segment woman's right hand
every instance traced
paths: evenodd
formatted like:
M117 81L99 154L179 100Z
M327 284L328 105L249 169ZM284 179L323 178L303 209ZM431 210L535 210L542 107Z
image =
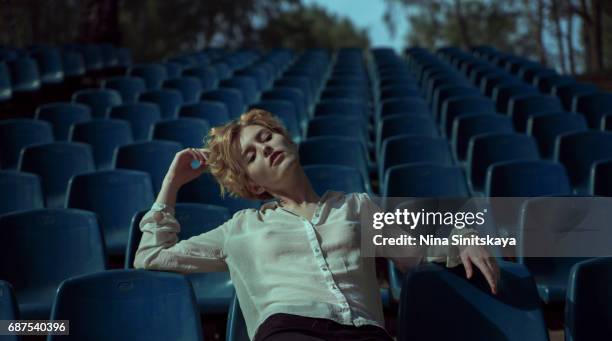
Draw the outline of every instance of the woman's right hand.
M164 181L172 186L172 187L179 188L183 185L195 179L203 173L207 166L206 161L208 157L208 150L203 148L186 148L176 154L171 164L165 177ZM192 168L192 161L199 161L200 165L197 169Z

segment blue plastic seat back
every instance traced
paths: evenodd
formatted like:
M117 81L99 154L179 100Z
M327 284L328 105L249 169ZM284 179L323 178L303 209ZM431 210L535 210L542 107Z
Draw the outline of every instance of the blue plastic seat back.
M162 119L172 119L177 117L180 106L184 103L183 98L181 92L177 90L167 89L163 89L159 90L153 90L145 92L140 95L138 99L139 102L148 102L158 104L160 111Z
M132 136L134 141L147 140L149 139L153 125L157 122L161 120L161 115L159 107L157 104L148 102L143 102L139 103L131 103L118 106L112 108L108 115L110 119L115 119L129 122L131 128Z
M576 81L572 76L558 75L546 75L548 76L541 77L538 82L538 87L541 92L548 94L552 94L553 88L561 86L561 85L575 83Z
M68 102L60 102L56 103L50 103L38 107L36 111L35 119L50 122L53 128L53 135L56 141L66 141L69 136L69 131L72 124L84 122L91 120L91 111L89 107L83 104L72 103Z
M35 59L27 57L21 57L8 63L11 74L10 78L12 82L12 88L13 92L30 92L39 90L41 86L41 82L38 67Z
M60 283L70 277L104 270L106 266L104 243L96 215L87 211L68 209L38 209L0 216L0 229L9 242L0 249L0 277L10 282L14 287L20 308L21 318L28 319L48 319L55 294Z
M469 173L469 177L472 186L475 191L482 189L485 183L486 172L491 165L497 162L517 160L539 160L539 152L535 140L526 135L510 133L487 133L485 134L477 135L469 141L467 158Z
M12 96L12 88L9 69L4 61L0 61L0 103L9 100Z
M43 84L54 84L61 83L64 78L63 68L61 55L58 49L49 47L34 50L31 55L37 62L39 68L40 78Z
M384 180L385 173L390 167L402 164L411 163L419 163L423 162L446 165L452 164L452 159L448 143L445 139L440 138L415 135L398 135L389 138L384 141L382 145L381 156L379 159L379 172L380 180Z
M433 100L432 104L434 116L438 119L442 118L441 117L441 113L442 105L448 98L457 97L471 97L480 95L478 89L471 87L463 85L449 85L438 88L435 92L433 96Z
M75 124L72 126L69 140L73 142L82 142L90 145L93 151L94 158L97 169L110 169L112 165L115 149L120 146L133 142L132 133L129 122L123 120L111 119L95 119L91 121Z
M171 62L166 62L161 65L165 68L166 72L167 79L172 79L176 78L181 77L183 70L183 65L179 63Z
M511 119L504 115L478 114L459 116L454 122L452 136L451 140L458 160L462 161L466 159L469 142L471 138L480 134L489 133L511 133L514 131Z
M199 100L202 90L202 86L200 80L195 77L184 76L186 77L174 78L166 80L163 84L163 88L168 89L178 90L181 94L184 102L189 103L197 102Z
M497 111L501 113L509 113L509 105L511 100L515 97L527 95L532 94L539 94L536 88L528 85L522 84L515 84L511 83L506 85L501 85L493 91L493 98L495 102Z
M238 301L237 296L234 296L228 314L228 318L226 330L226 341L249 341L250 339L248 335L245 321Z
M8 282L0 279L0 320L19 320L19 312L17 303L16 299L12 285ZM20 336L16 335L5 335L3 337L5 341L20 341Z
M310 165L303 168L314 189L317 194L322 195L328 190L338 191L346 193L359 193L366 192L367 188L364 184L364 180L359 170L353 167L330 165Z
M20 155L22 149L30 145L53 142L53 133L51 124L45 121L26 119L11 119L0 121L0 147L0 164L3 169L16 169Z
M253 65L244 69L235 71L233 76L247 76L255 78L257 87L257 91L262 91L268 88L272 79L272 76L266 68L263 65L259 66Z
M49 336L48 341L63 340L90 340L94 341L127 339L136 341L153 340L179 340L202 341L202 330L191 284L183 275L173 273L150 271L120 270L112 270L94 274L76 277L63 282L59 289L53 305L52 320L71 320L70 336ZM100 328L101 325L112 325L116 328Z
M251 76L234 76L234 77L220 81L219 85L223 87L232 88L238 89L242 94L246 104L251 104L258 98L257 82L256 78Z
M152 204L154 195L150 176L145 172L130 170L108 170L82 174L73 177L69 184L66 206L72 208L79 208L97 213L100 219L100 224L105 237L107 252L112 255L120 255L125 252L128 239L129 228L131 219L135 213L147 208Z
M344 116L359 117L366 126L369 122L370 110L365 102L354 100L324 100L317 103L315 110L315 116L339 115Z
M148 90L153 90L160 89L164 80L168 79L166 70L163 65L155 64L138 64L131 67L128 72L128 75L142 78L145 82Z
M71 51L66 51L66 50L62 52L62 62L64 73L65 78L72 78L79 77L85 74L86 70L85 69L85 65L84 60L81 54Z
M270 100L274 99L279 100L284 100L292 102L295 108L297 116L301 125L308 119L307 113L306 100L303 93L299 88L289 87L276 87L261 94L262 100Z
M398 114L385 117L379 124L377 131L377 152L381 152L382 144L384 140L390 137L406 134L434 137L438 137L438 131L435 123L431 117L425 116L416 116L410 115Z
M196 118L206 120L212 128L226 123L230 120L228 111L226 106L223 102L202 100L196 103L189 104L185 104L179 109L179 118Z
M358 169L362 175L364 179L369 180L369 168L365 149L360 141L352 138L342 137L333 137L328 136L324 137L315 137L304 140L299 146L300 161L302 165L339 165L353 167Z
M7 170L0 170L0 190L3 193L11 193L11 195L4 195L0 196L0 215L10 212L14 212L24 210L35 209L44 207L44 200L41 181L37 175L33 174Z
M152 136L153 139L176 141L182 144L186 148L202 148L205 139L209 130L209 124L205 121L201 119L191 118L181 118L177 119L160 121L154 125Z
M118 76L106 80L102 83L104 88L116 90L120 95L123 103L133 103L137 101L139 95L147 90L145 81L142 78L133 76Z
M203 91L212 89L216 87L218 83L218 77L216 72L214 68L205 66L196 67L187 69L183 71L183 76L195 77L200 80L201 86Z
M89 145L80 143L62 142L57 142L26 147L22 153L19 166L20 171L36 174L40 177L45 200L45 207L52 208L60 208L64 207L68 183L71 177L75 175L93 171L95 170L95 165L92 151Z
M595 162L610 159L612 159L612 132L590 131L564 134L557 139L555 149L555 160L565 164L573 186L580 190L586 189L591 169Z
M471 97L451 97L446 99L443 104L441 109L440 126L445 136L451 136L453 125L456 118L460 116L472 114L492 114L496 113L495 106L491 100L482 96L473 96Z
M612 300L609 295L609 283L612 276L612 263L610 258L598 258L578 263L572 268L567 292L565 316L565 334L567 339L573 341L590 340L599 338L602 335L610 335L612 331L610 324L608 322L609 318L612 314Z
M563 165L552 161L509 161L492 164L488 169L485 185L485 192L486 196L497 197L525 197L558 195L569 195L573 191L566 171Z
M527 133L532 136L537 140L540 152L543 158L552 159L554 156L555 142L558 136L568 133L574 132L585 131L588 129L587 123L583 115L566 112L554 113L538 116L530 117L527 123Z
M259 208L260 204L259 201L233 197L226 193L225 197L220 197L220 188L218 183L210 173L204 173L196 179L185 185L179 190L177 202L182 203L197 203L221 206L226 208L233 214L240 210L248 208Z
M379 115L381 119L387 116L395 114L403 114L426 115L431 115L429 107L426 101L422 99L417 98L413 99L398 99L393 98L382 101Z
M92 117L97 118L104 118L113 106L117 106L122 104L121 95L117 91L110 89L86 89L77 91L72 95L72 102L84 104L90 107L91 111Z
M307 77L294 76L292 77L288 76L279 79L274 82L275 86L284 87L294 87L300 89L304 94L306 101L309 107L314 101L314 96L311 85L311 80Z
M394 166L388 169L386 180L383 184L383 188L382 192L384 197L467 197L469 194L469 189L463 172L460 167L447 165L428 163L415 163L411 164L403 164Z
M566 111L572 111L574 99L580 96L588 94L593 94L598 92L599 90L596 85L584 83L579 83L563 83L553 89L553 94L559 97Z
M525 267L520 265L502 261L500 265L501 278L498 286L499 294L492 295L485 279L478 271L472 279L467 279L462 266L448 269L433 263L422 266L410 272L403 279L398 321L398 341L415 340L526 340L548 340L548 334L533 279ZM478 328L465 328L466 324L478 326ZM446 328L439 328L441 322Z
M184 148L180 143L172 141L154 140L150 141L140 142L118 147L114 162L114 169L128 169L146 172L150 175L152 181L154 193L158 193L161 188L164 178L176 154Z
M294 105L293 102L286 100L276 100L271 99L260 101L251 105L249 109L261 109L269 112L278 117L293 139L293 140L297 142L301 141L301 132L299 118Z
M612 160L604 160L595 163L591 170L589 185L589 194L609 197L612 196Z
M562 112L563 108L561 102L555 96L531 95L527 95L525 96L520 96L514 97L510 100L508 112L512 118L515 129L519 132L525 132L527 127L527 122L529 117L544 114L558 112Z
M354 138L360 140L367 148L369 141L369 137L367 129L362 125L362 121L357 118L335 115L336 116L329 115L331 116L322 116L311 119L308 124L308 137L325 136L341 136Z
M608 114L612 113L612 93L600 92L602 93L587 94L576 97L573 102L572 111L581 113L585 115L591 129L600 129L602 117Z
M232 88L219 88L217 89L204 92L201 97L201 100L209 100L223 102L226 106L228 110L229 115L231 119L239 117L244 111L245 107L245 103L242 94L239 90Z

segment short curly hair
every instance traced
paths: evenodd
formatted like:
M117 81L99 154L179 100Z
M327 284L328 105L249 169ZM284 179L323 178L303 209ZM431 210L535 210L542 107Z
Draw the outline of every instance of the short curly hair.
M240 150L239 137L242 128L251 125L257 125L265 127L271 131L282 135L290 141L292 141L289 134L284 126L279 119L269 112L261 109L252 109L237 118L221 126L211 128L207 136L205 143L205 147L208 151L207 168L220 185L220 193L223 198L227 192L234 197L239 197L247 199L262 200L272 199L274 197L266 192L258 195L248 190L247 185L249 178L247 173L239 159L236 156L240 155Z

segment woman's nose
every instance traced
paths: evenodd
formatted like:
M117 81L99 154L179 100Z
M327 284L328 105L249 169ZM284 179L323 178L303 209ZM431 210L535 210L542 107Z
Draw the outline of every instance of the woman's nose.
M269 146L265 146L263 151L264 157L266 157L267 158L272 152L273 151L271 147Z

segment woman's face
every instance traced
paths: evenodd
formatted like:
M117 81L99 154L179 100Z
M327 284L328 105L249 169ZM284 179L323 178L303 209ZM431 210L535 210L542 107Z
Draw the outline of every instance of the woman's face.
M288 181L292 178L290 175L299 165L297 146L280 134L272 131L265 127L257 125L249 125L241 129L240 136L240 159L249 177L257 186L250 188L252 192L259 194L266 191L286 188Z

